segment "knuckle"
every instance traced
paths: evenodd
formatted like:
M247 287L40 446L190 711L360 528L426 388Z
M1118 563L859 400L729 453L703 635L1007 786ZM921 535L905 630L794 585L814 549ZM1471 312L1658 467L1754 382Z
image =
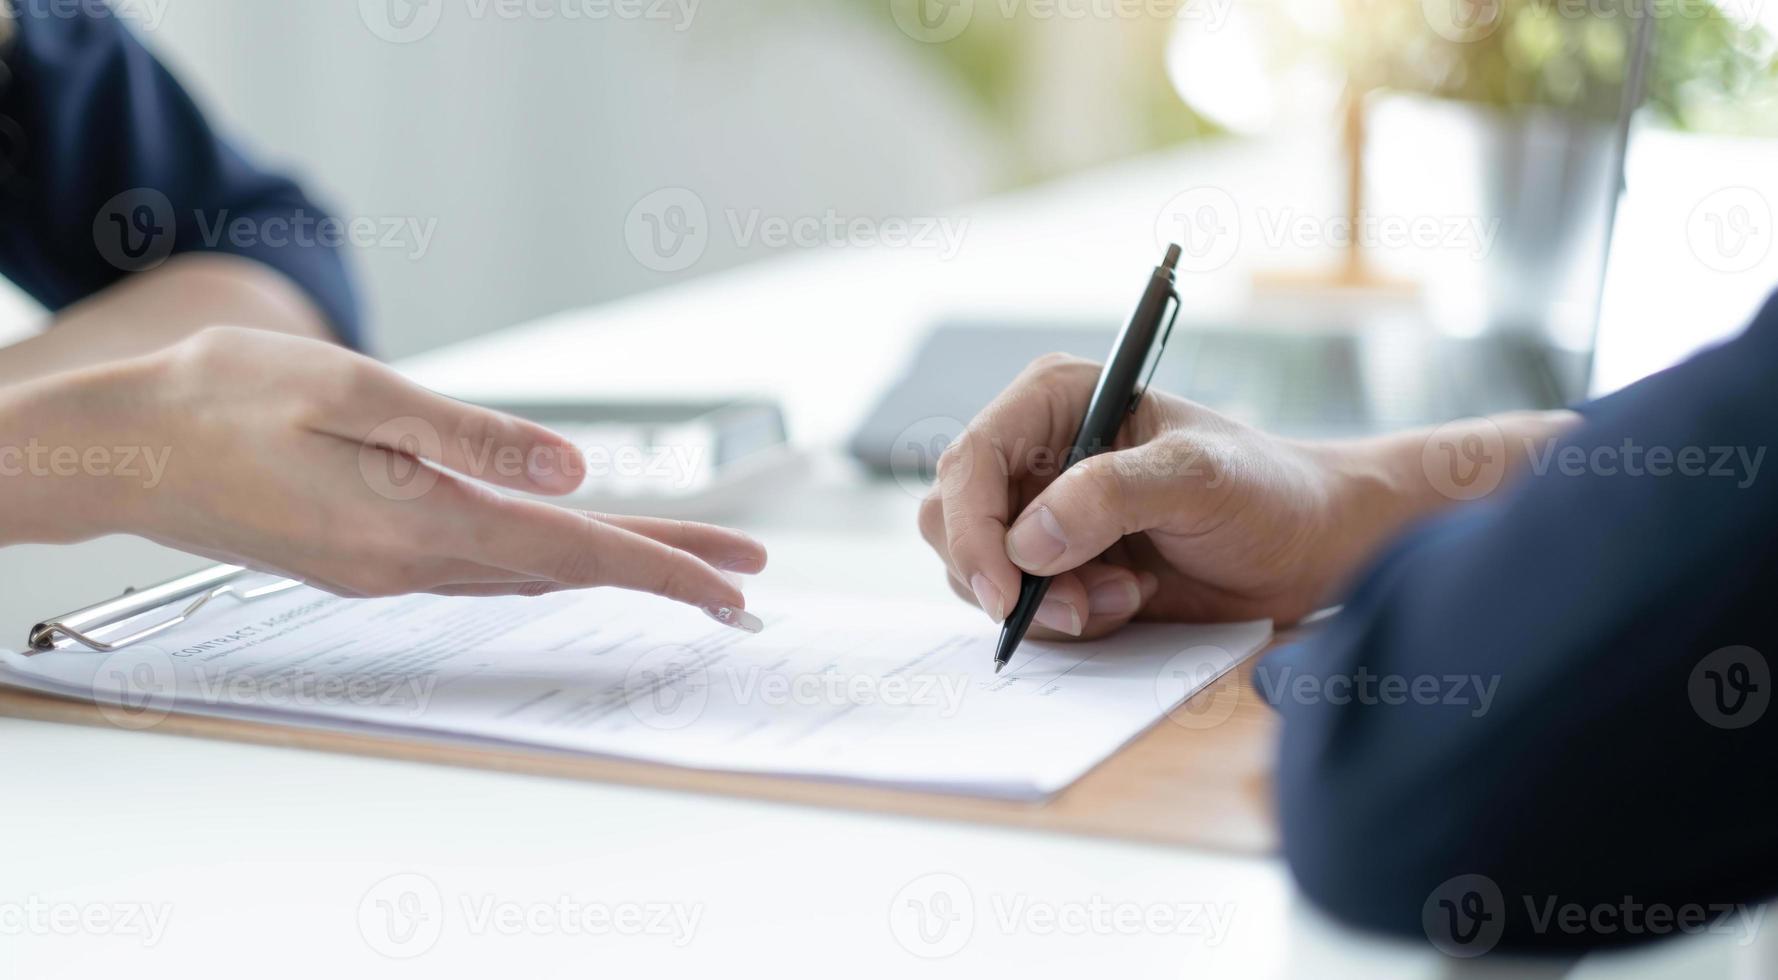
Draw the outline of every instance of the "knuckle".
M1088 459L1068 472L1071 494L1076 505L1081 507L1097 520L1111 524L1128 533L1128 517L1129 477L1123 470L1123 460L1109 455Z
M920 504L918 515L918 525L924 539L930 544L936 545L943 539L944 527L943 503L941 497L934 493L925 497Z
M1076 370L1086 362L1079 358L1065 353L1053 352L1041 356L1032 362L1026 373L1030 379L1040 381L1053 381L1065 376Z
M949 477L954 477L965 465L970 449L968 442L972 438L970 431L966 430L950 442L939 455L936 465L936 474L940 484L944 485Z
M552 574L556 581L572 585L595 585L603 581L603 563L599 549L596 545L598 528L592 519L585 519L588 534L574 536L566 542L551 564Z
M507 433L507 427L503 419L491 412L478 410L464 413L459 420L452 435L462 445L471 447L475 454L503 445L502 440Z
M238 345L239 327L211 326L198 330L171 347L166 353L172 368L178 377L213 383L215 375L224 369L224 362Z
M681 519L669 520L665 527L666 536L670 541L679 542L689 542L694 541L703 536L709 530L708 526Z
M691 596L691 576L687 569L686 561L676 554L664 561L653 577L650 587L650 591L662 596L680 598Z

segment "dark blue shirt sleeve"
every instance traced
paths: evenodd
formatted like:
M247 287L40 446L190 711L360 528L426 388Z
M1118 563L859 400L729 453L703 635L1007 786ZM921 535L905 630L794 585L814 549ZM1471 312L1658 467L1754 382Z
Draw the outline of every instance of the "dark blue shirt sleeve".
M1636 942L1679 932L1745 929L1778 884L1778 710L1771 710L1771 659L1778 651L1778 497L1764 468L1778 427L1778 302L1770 302L1741 337L1585 408L1583 424L1554 445L1533 445L1533 472L1500 498L1424 524L1399 539L1367 572L1322 634L1262 662L1254 683L1284 716L1277 792L1286 857L1306 895L1336 916L1363 927L1427 938L1459 956L1500 948L1558 950Z
M0 169L0 272L54 311L177 254L203 251L231 253L263 263L288 277L311 298L343 341L362 346L360 311L342 256L339 227L289 178L257 168L215 133L188 94L101 0L13 5L0 80L0 136L7 154Z

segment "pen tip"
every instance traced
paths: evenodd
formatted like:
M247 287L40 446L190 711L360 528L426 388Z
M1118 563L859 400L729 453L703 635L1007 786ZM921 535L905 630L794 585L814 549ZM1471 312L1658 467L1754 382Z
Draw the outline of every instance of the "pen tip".
M1004 667L1005 663L1001 661L996 661L994 671L997 676Z
M1165 257L1161 266L1168 270L1172 270L1176 268L1182 254L1180 246L1176 244L1169 244Z

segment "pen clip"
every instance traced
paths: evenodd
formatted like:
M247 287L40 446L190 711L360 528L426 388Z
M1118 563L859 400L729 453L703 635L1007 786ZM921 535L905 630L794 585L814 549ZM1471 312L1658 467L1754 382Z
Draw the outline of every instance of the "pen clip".
M1148 390L1156 373L1175 322L1183 304L1175 290L1168 290L1168 300L1172 307L1172 311L1155 346L1146 377L1130 401L1129 413L1134 414Z

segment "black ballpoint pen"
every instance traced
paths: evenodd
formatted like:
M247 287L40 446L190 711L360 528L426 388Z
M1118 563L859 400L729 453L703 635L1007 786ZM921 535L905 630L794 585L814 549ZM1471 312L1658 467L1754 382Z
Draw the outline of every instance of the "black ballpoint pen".
M1153 374L1180 308L1174 275L1182 250L1176 245L1169 245L1162 263L1153 272L1132 318L1120 333L1103 368L1072 447L1063 463L1062 470L1112 448L1124 419L1135 411ZM1004 624L995 652L995 673L1001 672L1024 637L1048 589L1050 578L1024 573L1018 600Z

